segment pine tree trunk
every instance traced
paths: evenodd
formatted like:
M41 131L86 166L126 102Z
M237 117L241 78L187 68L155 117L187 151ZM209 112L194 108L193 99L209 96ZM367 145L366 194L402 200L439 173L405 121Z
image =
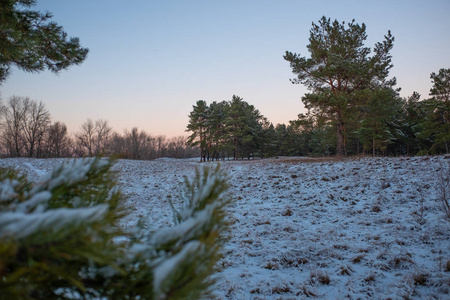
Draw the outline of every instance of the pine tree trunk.
M343 121L339 119L338 121L337 130L337 138L336 155L339 156L344 156L345 154L344 147L345 143L344 138L344 123Z
M373 153L372 156L375 157L375 138L373 138L372 145L372 149Z
M444 142L446 149L446 154L448 154L449 153L449 149L448 144L445 138L444 137Z

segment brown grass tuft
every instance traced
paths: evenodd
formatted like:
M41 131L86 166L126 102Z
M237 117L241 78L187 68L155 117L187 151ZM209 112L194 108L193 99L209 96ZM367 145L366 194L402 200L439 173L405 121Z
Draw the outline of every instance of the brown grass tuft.
M414 274L412 277L414 281L414 285L418 285L425 286L427 284L428 278L429 275L425 273L416 273L418 274Z

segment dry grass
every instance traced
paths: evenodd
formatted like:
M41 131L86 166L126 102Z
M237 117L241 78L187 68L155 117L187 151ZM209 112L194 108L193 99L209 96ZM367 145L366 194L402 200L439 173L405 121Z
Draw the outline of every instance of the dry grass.
M329 275L326 271L318 270L313 270L315 271L311 271L310 278L311 283L313 283L313 284L317 282L321 284L328 285L330 284L331 280Z
M292 290L291 289L290 287L286 285L281 285L283 286L277 286L272 288L271 292L273 293L271 294L283 294L288 293Z
M307 297L318 297L318 295L312 291L311 290L308 286L304 285L300 287L302 288L301 289L296 295L297 297L301 295L305 295Z
M346 275L351 276L351 275L354 271L352 267L351 266L343 265L339 268L338 274L339 273L341 275Z
M361 261L365 256L366 255L360 255L356 256L356 257L352 259L352 262L356 264L356 263L360 263Z
M281 157L277 159L269 159L273 162L288 163L321 163L336 162L340 162L344 161L353 160L356 158L352 157L342 157L331 156L327 157Z
M375 281L376 277L376 275L372 273L373 274L371 274L364 278L364 280L366 283L370 283Z
M427 286L426 285L428 280L429 274L423 273L417 273L412 276L415 285Z
M266 265L263 266L263 268L270 270L278 270L279 268L279 264L275 262L269 261L268 261Z
M293 212L292 212L291 208L287 208L282 214L284 216L292 216Z

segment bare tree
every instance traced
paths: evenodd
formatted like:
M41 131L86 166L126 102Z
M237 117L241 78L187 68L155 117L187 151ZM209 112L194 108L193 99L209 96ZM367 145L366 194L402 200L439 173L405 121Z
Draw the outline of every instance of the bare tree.
M112 128L108 125L108 121L100 119L95 122L95 131L96 135L95 140L95 155L104 154L105 154L110 143L112 132Z
M22 98L23 108L24 117L20 119L23 132L24 146L28 157L40 157L44 140L44 136L49 129L51 123L50 114L46 108L43 102L39 102L32 100L28 98Z
M125 131L125 135L126 145L127 152L132 159L148 159L147 154L149 149L148 145L151 139L149 135L144 131L139 131L137 127L133 127L131 131Z
M3 133L3 131L6 125L4 124L6 123L4 119L5 119L6 109L6 107L7 106L3 105L3 101L0 97L0 155L5 155L6 153L5 144L4 144L2 139Z
M105 154L107 151L108 144L109 144L112 132L112 128L108 124L107 120L98 120L94 123L90 118L85 123L81 124L81 131L75 134L76 142L76 147L78 155L83 156L91 156L89 157Z
M167 156L167 137L163 135L160 135L155 138L155 145L156 149L157 157L162 157Z
M170 157L177 158L183 158L198 157L200 154L200 148L191 146L187 142L188 138L184 136L177 136L171 138L167 141L163 147L163 155Z
M15 157L19 157L23 155L24 142L23 139L23 130L21 126L22 120L25 116L24 111L23 102L20 97L14 96L9 99L7 105L3 109L4 120L4 124L2 132L2 142L6 151L8 156Z
M72 141L68 133L67 128L65 124L61 122L56 122L50 126L48 132L46 139L46 148L44 156L47 157L70 157L72 154L71 148L72 146Z
M108 153L109 155L118 156L122 158L128 158L127 154L126 145L126 138L118 133L117 132L113 132L111 136L111 137L108 149Z
M6 110L6 106L3 103L3 101L0 97L0 129L1 131L4 127L5 126L4 121L5 114Z
M167 146L167 153L169 157L177 158L181 158L185 157L186 145L187 138L182 136L177 136L179 137L173 137L169 139Z
M143 130L139 130L136 126L129 130L125 130L122 135L115 132L111 134L110 142L107 153L110 155L118 156L122 158L141 160L145 160L154 159L162 157L185 158L199 156L199 147L186 146L186 142L187 138L183 136L174 137L169 139L163 135L153 137Z
M86 155L91 157L94 156L94 145L95 131L95 127L94 123L91 119L87 119L81 126L81 131L75 134L76 142L76 147L78 151L78 155L82 156L86 156Z
M7 155L14 157L24 156L33 157L39 157L44 139L44 136L49 128L50 120L50 114L43 103L27 98L12 96L9 100L6 106L2 106L0 110L3 116L4 121L1 134L3 146L6 149Z

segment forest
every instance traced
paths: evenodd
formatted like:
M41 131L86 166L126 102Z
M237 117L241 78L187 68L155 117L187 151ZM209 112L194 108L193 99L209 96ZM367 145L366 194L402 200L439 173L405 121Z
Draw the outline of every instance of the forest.
M213 102L209 105L203 100L197 101L190 114L188 128L193 133L189 136L188 144L201 149L202 160L209 160L231 158L236 159L243 158L285 156L328 156L337 154L337 142L336 125L333 113L328 113L319 107L310 106L308 113L298 115L298 119L285 124L272 124L254 107L235 94L231 101ZM421 99L421 95L415 92L410 97L401 98L396 90L391 88L377 89L367 89L361 92L356 104L348 105L345 110L345 129L343 133L344 147L344 155L400 156L449 154L450 128L450 69L442 69L437 73L431 73L432 88L430 92L431 98Z

